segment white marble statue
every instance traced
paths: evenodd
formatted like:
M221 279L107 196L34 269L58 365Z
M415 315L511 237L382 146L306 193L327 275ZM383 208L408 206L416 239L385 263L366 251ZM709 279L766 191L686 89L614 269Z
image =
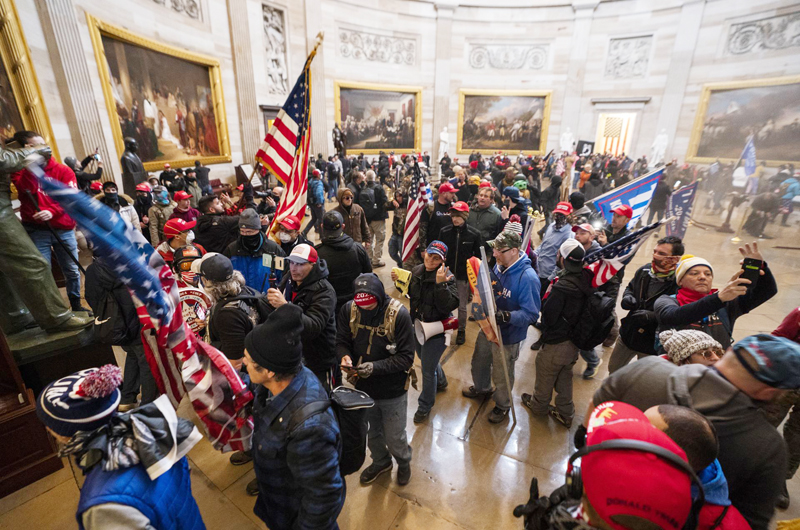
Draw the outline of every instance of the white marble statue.
M574 149L573 148L575 142L573 134L568 126L567 129L562 134L560 138L560 148L562 152L572 153Z
M440 141L439 146L438 157L437 161L441 161L445 154L445 153L449 151L449 135L447 127L444 127L440 133Z
M669 140L668 134L666 133L666 129L662 129L660 133L656 137L651 147L651 157L649 161L650 165L654 167L663 162Z

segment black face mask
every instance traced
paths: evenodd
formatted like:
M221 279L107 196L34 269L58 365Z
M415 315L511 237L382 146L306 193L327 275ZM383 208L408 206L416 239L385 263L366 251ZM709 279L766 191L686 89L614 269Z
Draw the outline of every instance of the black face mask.
M261 233L253 235L245 236L240 236L243 245L245 249L253 251L257 250L261 246L263 238Z
M111 204L118 204L119 200L118 192L108 192L104 194L104 199L106 203Z

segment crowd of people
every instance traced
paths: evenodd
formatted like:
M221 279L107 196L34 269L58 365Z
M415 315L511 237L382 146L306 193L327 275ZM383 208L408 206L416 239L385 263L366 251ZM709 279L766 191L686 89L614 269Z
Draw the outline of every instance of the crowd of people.
M800 387L800 319L795 308L778 329L733 341L734 326L778 293L777 281L756 242L740 247L741 258L758 269L758 274L715 280L716 259L700 257L708 250L673 237L658 238L648 263L631 272L622 268L598 288L584 258L628 235L633 209L618 205L607 223L589 206L592 197L647 172L647 160L607 155L534 157L472 154L463 166L446 156L438 164L438 179L431 175L429 157L381 153L377 158L320 155L309 162L308 220L291 216L279 220L274 235L267 231L284 190L279 187L257 192L245 184L237 200L207 188L208 172L166 170L136 188L136 198L120 194L114 182L79 187L81 167L47 161L46 174L93 195L145 236L174 272L180 288L194 293L181 300L183 314L198 337L219 349L254 390L252 449L231 454L230 465L253 463L256 477L245 488L257 498L255 512L270 528L332 529L347 498L344 477L359 470L364 486L395 468L399 487L411 482L413 452L406 431L410 385L420 389L412 420L419 424L436 415L436 397L450 386L441 360L448 347L463 347L469 320L482 324L471 353L471 382L460 390L465 398L493 402L485 422L507 423L515 384L531 389L520 398L527 411L573 432L577 453L571 457L564 486L519 508L528 529L577 524L603 529L767 529L776 509L790 504L786 484L800 466L800 447L794 411ZM36 400L40 418L68 453L83 457L108 438L131 439L139 415L155 418L149 428L178 441L181 448L156 479L145 465L162 446L140 444L138 457L129 461L112 451L81 462L88 473L77 515L84 528L133 527L202 528L202 521L189 484L186 454L199 435L189 422L161 420L158 389L143 351L133 299L99 255L84 277L85 299L96 313L109 292L120 305L111 340L128 352L123 375L112 366L88 370L52 383ZM76 250L74 221L22 170L16 178L26 230L42 254L63 251L39 225L49 221ZM416 251L403 253L410 186L416 171L427 177L433 197L420 216ZM608 350L610 374L594 395L579 426L573 396L573 369L579 358L586 360L585 379L595 378ZM653 201L651 217L662 218L673 183L724 177L671 164ZM476 302L470 284L471 257L489 261L493 301ZM407 299L372 272L382 266L389 211L392 215L388 245L394 283L408 272ZM536 369L534 381L514 377L521 347L532 335ZM352 387L369 406L357 420L336 398L342 386ZM81 312L81 275L76 266L66 289L74 310ZM618 299L627 313L620 321L615 312ZM40 145L33 132L21 145ZM788 417L782 438L776 428Z

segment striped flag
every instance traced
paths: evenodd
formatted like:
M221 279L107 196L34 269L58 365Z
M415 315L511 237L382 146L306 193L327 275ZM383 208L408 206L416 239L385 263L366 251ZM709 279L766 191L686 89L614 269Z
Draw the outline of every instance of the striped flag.
M431 190L420 170L417 162L415 161L413 171L414 174L410 185L408 203L408 209L405 221L402 249L401 261L406 261L413 253L419 245L419 224L422 211L427 207L429 198L431 197Z
M27 168L38 177L40 185L76 222L94 246L95 255L110 267L132 294L142 326L141 336L150 367L161 393L167 395L173 407L177 408L183 396L187 394L213 445L221 451L250 449L253 423L246 406L252 399L252 395L230 363L221 352L197 339L182 317L177 281L159 253L148 243L140 233L122 219L117 212L76 189L70 188L47 177L39 166L31 163Z
M651 224L625 236L587 255L584 260L584 266L593 272L592 286L596 288L607 282L623 267L632 260L639 248L653 232L666 222L672 220L671 218Z
M664 166L646 175L614 189L596 198L592 201L596 209L603 214L604 218L610 223L612 219L612 210L622 205L629 205L633 211L633 216L627 226L634 227L650 203L655 189L664 171Z
M311 75L310 68L311 62L316 53L316 47L309 56L301 74L282 108L279 112L256 155L256 160L273 173L283 185L285 190L272 221L270 232L275 237L279 223L287 217L292 216L302 220L305 214L308 179L309 146L311 134L310 113L311 91Z
M744 167L746 176L749 177L756 173L756 153L752 135L750 135L743 150L741 157L744 161Z

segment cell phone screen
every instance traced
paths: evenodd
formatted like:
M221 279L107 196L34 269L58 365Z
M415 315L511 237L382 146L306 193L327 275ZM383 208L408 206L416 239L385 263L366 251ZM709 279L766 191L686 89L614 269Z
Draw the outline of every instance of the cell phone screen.
M748 289L754 288L758 281L763 261L750 258L743 259L742 269L743 271L741 278L746 278L752 282L748 285Z

